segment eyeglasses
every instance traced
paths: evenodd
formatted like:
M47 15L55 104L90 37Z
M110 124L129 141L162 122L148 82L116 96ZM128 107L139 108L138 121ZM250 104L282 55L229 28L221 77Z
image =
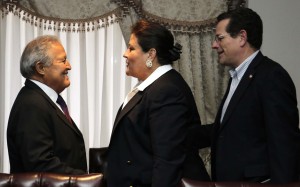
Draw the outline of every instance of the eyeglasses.
M215 40L218 44L219 43L229 34L222 34L224 35L220 34L222 35L217 35L215 36Z

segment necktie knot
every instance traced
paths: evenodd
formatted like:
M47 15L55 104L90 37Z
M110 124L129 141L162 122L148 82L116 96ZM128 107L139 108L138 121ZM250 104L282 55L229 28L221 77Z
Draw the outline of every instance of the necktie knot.
M62 95L58 95L57 101L56 101L60 106L69 122L72 124L72 122L71 118L69 114L68 108L64 100L61 96Z

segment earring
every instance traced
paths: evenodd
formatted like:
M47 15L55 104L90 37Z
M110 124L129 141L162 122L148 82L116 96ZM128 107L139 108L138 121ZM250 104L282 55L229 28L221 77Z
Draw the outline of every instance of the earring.
M149 59L147 59L146 62L146 66L149 68L153 67L152 66L152 61Z

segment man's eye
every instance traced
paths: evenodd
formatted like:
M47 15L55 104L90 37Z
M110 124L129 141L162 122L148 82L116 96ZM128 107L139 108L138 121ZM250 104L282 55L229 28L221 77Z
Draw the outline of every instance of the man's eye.
M228 35L226 34L224 35L219 35L215 36L215 41L218 42L222 41L225 37L226 36Z

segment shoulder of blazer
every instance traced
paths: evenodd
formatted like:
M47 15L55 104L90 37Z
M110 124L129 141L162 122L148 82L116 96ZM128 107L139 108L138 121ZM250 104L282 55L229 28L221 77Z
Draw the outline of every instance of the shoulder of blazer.
M31 81L27 79L26 78L25 87L26 87L30 89L34 90L34 92L41 96L50 104L53 109L57 114L64 122L69 127L75 131L78 134L82 137L82 135L80 131L77 127L74 121L74 125L70 125L68 121L67 120L64 115L58 107L49 97L41 88Z
M181 85L184 80L180 73L173 69L170 70L161 76L157 79L143 91L147 92L149 90L156 89L154 90L158 89L158 90L164 87L167 87L177 85L175 86Z
M267 69L270 70L270 68L274 67L274 68L276 67L283 68L280 64L265 56L260 52L259 52L255 58L253 60L249 67L249 69L253 68L255 69L259 68L263 69Z
M56 105L49 97L41 88L31 81L27 79L26 79L25 83L25 87L30 89L32 90L39 95L41 95L53 108L58 109Z

